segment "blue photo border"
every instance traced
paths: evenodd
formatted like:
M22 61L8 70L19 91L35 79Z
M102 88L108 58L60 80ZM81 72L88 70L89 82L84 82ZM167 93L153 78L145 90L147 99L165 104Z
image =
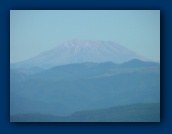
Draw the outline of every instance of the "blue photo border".
M40 134L49 133L57 133L61 134L66 133L84 134L93 133L129 133L138 134L153 133L159 134L172 132L171 126L172 122L172 109L171 104L172 98L171 77L171 69L172 65L170 61L171 61L171 55L172 47L171 38L172 34L170 34L172 30L172 9L170 5L172 5L169 1L147 0L142 1L134 0L118 0L120 1L112 0L84 0L86 1L80 0L5 0L0 2L0 66L0 123L0 133L2 134L6 133L27 134L42 133ZM89 10L160 10L161 24L161 37L160 39L161 45L160 49L161 53L161 122L159 123L10 123L9 110L10 101L9 98L10 86L9 82L10 70L9 71L10 65L10 10L68 10L66 9Z

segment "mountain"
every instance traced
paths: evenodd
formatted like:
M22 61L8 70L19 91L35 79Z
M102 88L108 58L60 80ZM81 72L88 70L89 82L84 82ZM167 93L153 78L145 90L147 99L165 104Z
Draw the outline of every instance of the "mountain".
M82 63L78 63L63 65L52 67L52 68L33 75L31 76L35 79L48 80L54 80L52 79L59 80L71 80L84 78L90 78L99 77L102 75L107 75L108 73L112 75L113 75L116 73L120 74L120 70L123 73L128 73L125 71L134 71L147 69L150 68L148 69L154 68L152 69L159 67L159 63L151 62L144 62L140 60L136 59L134 59L132 60L127 62L121 63L123 64L118 64L111 62L98 63L88 62Z
M41 54L27 60L21 62L10 64L11 68L19 68L23 67L28 68L35 66L43 68L50 68L54 66L61 65L76 63L91 62L101 63L102 62L108 62L121 63L129 61L133 59L137 59L145 61L149 60L148 59L124 47L114 42L110 41L101 41L81 40L72 40L63 43L59 45L55 48L45 52L41 53Z
M57 116L49 114L23 114L11 115L10 117L10 121L13 122L160 122L160 104L158 103L144 103L142 104L138 104L126 105L104 109L99 109L87 111L80 111L72 114L68 116Z
M127 62L120 64L116 64L111 62L97 63L90 63L92 62L70 64L57 66L40 72L28 75L29 74L23 76L19 71L13 70L13 73L10 73L10 114L40 113L46 113L58 115L68 115L78 111L98 109L102 108L106 108L114 106L126 105L138 103L160 103L160 64L151 62L146 62L134 59L129 62Z

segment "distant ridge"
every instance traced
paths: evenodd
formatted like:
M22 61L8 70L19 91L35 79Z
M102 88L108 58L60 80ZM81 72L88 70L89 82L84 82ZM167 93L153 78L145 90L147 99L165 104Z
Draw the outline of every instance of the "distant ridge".
M145 61L146 61L150 60L124 47L123 46L111 41L101 41L81 40L72 40L63 43L55 48L48 51L46 51L34 57L24 61L12 64L11 63L11 68L30 67L36 66L45 68L49 68L54 66L61 65L76 63L90 62L94 62L98 63L103 62L108 62L121 63L129 61L133 59L137 59Z
M154 66L161 65L159 63L155 62L151 62L149 61L145 62L138 59L134 59L123 63L122 65L121 63L121 67L143 67Z

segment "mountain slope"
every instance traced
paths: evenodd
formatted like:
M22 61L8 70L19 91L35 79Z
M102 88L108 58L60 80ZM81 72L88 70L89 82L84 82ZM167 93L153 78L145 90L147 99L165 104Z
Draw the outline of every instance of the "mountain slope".
M30 113L38 112L31 106L34 105L39 109L39 105L32 103L32 105L27 104L32 101L45 103L51 105L58 104L56 109L52 109L48 112L52 114L64 115L81 110L86 110L102 108L137 103L149 103L160 102L160 69L159 64L153 63L149 64L146 62L137 61L142 64L137 67L131 65L133 61L121 64L107 63L92 63L72 64L54 67L48 70L42 72L38 74L34 74L29 76L19 83L14 82L16 76L10 76L10 96L11 100L13 100L11 108L11 113L22 113L21 109L25 109L24 107L20 105L20 101L23 101L29 107L30 105ZM17 95L26 98L27 102L23 99L19 100L15 99ZM59 106L63 107L69 110L62 111ZM41 113L46 111L40 110ZM120 67L124 65L124 67ZM17 107L21 106L21 108Z
M73 41L68 41L62 44L51 50L44 52L41 54L32 58L18 63L12 64L11 63L11 67L15 68L20 67L28 67L37 66L45 68L49 68L54 66L68 64L75 63L92 62L96 62L98 63L103 62L107 62L122 63L133 59L148 60L148 59L114 42L108 41L100 41L80 40L71 40Z

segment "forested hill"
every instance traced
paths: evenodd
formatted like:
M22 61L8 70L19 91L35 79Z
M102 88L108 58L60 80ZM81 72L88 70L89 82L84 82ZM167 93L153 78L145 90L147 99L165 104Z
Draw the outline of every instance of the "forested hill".
M136 104L113 107L105 109L92 110L86 111L76 112L69 116L58 116L47 114L21 114L11 115L10 117L10 121L13 122L160 122L160 104L158 103L146 103L142 104Z

